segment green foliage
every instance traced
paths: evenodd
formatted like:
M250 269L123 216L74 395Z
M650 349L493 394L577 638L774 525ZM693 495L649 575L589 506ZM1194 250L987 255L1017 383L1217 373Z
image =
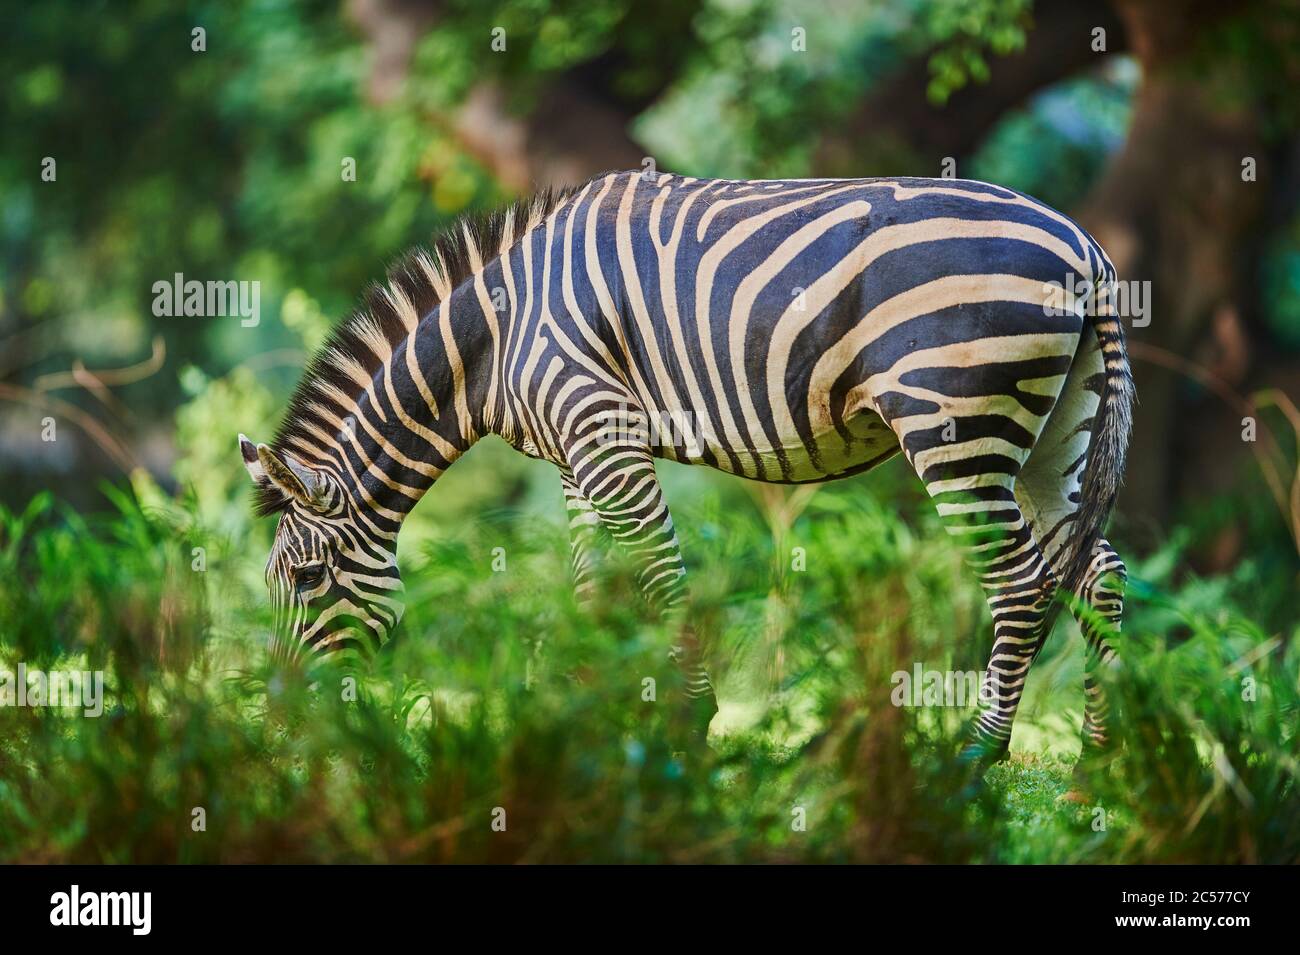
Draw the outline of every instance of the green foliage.
M870 87L902 61L904 28L902 17L883 17L866 5L810 5L775 0L706 5L694 24L704 48L670 90L636 120L639 138L653 148L662 168L724 178L806 176L810 172L813 154L823 131L840 121Z
M1124 755L1094 779L1086 806L1063 802L1073 758L1041 754L1078 751L1078 639L1062 631L1049 644L1021 713L1013 756L976 788L954 758L968 711L892 706L892 674L921 660L928 669L976 667L990 634L978 593L923 500L879 497L902 473L825 488L776 543L741 482L667 470L696 583L689 617L709 643L723 707L708 749L684 741L675 672L664 656L672 630L645 620L628 568L611 562L592 612L575 608L567 577L567 545L558 507L536 511L525 493L511 509L480 499L452 524L419 526L404 544L410 606L398 638L369 669L276 670L260 648L267 624L257 550L244 526L228 530L241 544L194 572L190 549L214 541L195 496L173 501L143 481L134 495L113 491L117 514L90 522L40 497L21 513L4 513L0 552L0 667L104 668L108 695L102 718L51 708L0 708L0 861L1295 861L1300 848L1295 727L1300 705L1294 632L1271 636L1232 608L1250 588L1233 579L1157 587L1164 563L1142 564L1113 694L1122 702ZM462 463L468 487L494 470L494 451ZM803 547L807 570L791 570L789 550ZM192 831L195 807L204 809L207 831ZM508 555L504 572L491 569L496 547ZM201 411L192 406L193 435L203 435ZM491 828L496 808L505 809L505 831ZM655 702L643 699L646 678L655 679ZM1257 688L1242 699L1245 675ZM1099 805L1107 828L1094 830Z
M65 657L83 655L96 668L110 667L124 680L145 680L159 669L182 672L189 668L207 634L206 594L198 576L189 569L196 540L187 530L145 515L131 494L109 486L104 491L116 508L116 515L85 517L68 508L55 507L49 495L38 496L19 514L0 512L3 524L0 572L7 580L0 597L0 617L4 622L0 652L10 664L20 660L41 667Z
M1100 74L1066 81L1034 97L1024 108L1010 112L997 126L972 157L969 168L970 177L1011 187L1062 209L1076 208L1100 176L1108 156L1121 146L1130 121L1132 96L1137 84L1137 66L1122 58Z
M240 360L291 341L276 316L293 289L308 289L332 317L346 312L390 260L477 201L492 201L499 194L484 172L431 131L426 113L409 98L377 110L364 100L367 64L364 49L332 3L267 3L202 5L192 10L148 2L122 8L107 21L74 3L44 4L37 15L17 17L0 36L0 54L17 80L0 101L6 148L0 152L0 293L0 316L9 328L39 327L41 347L17 354L32 375L67 364L58 352L74 352L91 367L137 362L154 334L164 335L172 368L192 363L218 376ZM152 315L153 285L179 272L192 279L260 281L262 322L244 329L237 318L171 318ZM156 376L122 390L122 399L135 408L178 399L174 376ZM191 30L197 23L207 31L207 52L191 50ZM57 182L43 182L39 176L46 155L57 161ZM356 181L343 180L343 158L356 160Z
M278 671L263 656L268 611L261 571L272 527L251 520L236 433L267 441L304 359L390 258L472 206L496 204L502 188L458 139L449 117L474 84L494 80L525 118L548 82L571 70L636 118L632 130L667 170L728 177L809 175L818 141L900 63L929 54L931 98L941 104L1024 44L1031 3L938 0L810 5L791 0L446 2L442 22L416 45L406 87L383 107L366 101L367 53L334 2L171 5L145 0L101 17L71 2L50 2L0 32L7 79L0 101L0 306L5 374L65 370L72 352L90 367L134 362L161 333L169 370L118 391L147 429L175 414L175 493L141 473L103 491L107 512L86 517L45 494L0 513L0 668L103 669L109 698L102 718L51 708L0 708L0 861L1298 861L1295 556L1268 501L1215 500L1133 570L1134 583L1112 695L1122 703L1124 755L1091 775L1087 804L1064 803L1077 746L1082 662L1073 626L1062 625L1035 666L1010 759L976 788L954 760L967 711L896 708L888 699L895 670L981 670L991 633L983 597L901 465L823 489L788 523L747 484L692 469L663 468L692 575L691 620L708 641L723 707L709 749L686 747L665 648L675 635L645 619L627 568L612 565L592 613L574 608L556 473L487 440L449 473L405 525L400 546L410 605L397 640L368 671ZM972 158L972 172L1068 207L1080 199L1123 133L1136 77L1123 63L1048 90L999 124ZM175 274L261 281L262 323L153 317L152 284ZM1296 242L1284 232L1266 247L1262 311L1279 339L1300 322ZM1199 579L1184 570L1186 543L1230 524L1244 527L1251 553L1231 574ZM1232 27L1218 37L1271 80L1286 37ZM58 186L39 180L40 160L54 153ZM190 50L193 24L207 29L208 53ZM356 159L356 182L342 179L342 158ZM490 828L495 807L506 809L506 831ZM194 808L206 810L206 832L191 829ZM646 677L656 679L656 702L642 700ZM487 54L496 27L506 48Z
M963 0L956 3L924 4L920 20L922 34L937 47L929 60L931 79L927 89L928 96L935 104L942 104L956 91L973 81L979 83L988 82L989 72L986 51L1001 57L1020 50L1025 46L1033 0Z
M1124 643L1128 658L1110 692L1123 703L1121 725L1127 756L1098 781L1098 803L1126 814L1133 822L1112 850L1120 861L1195 862L1207 859L1233 863L1294 863L1300 856L1300 749L1300 659L1295 632L1272 640L1247 620L1231 617L1226 628L1198 615L1189 619L1193 637L1175 644L1160 636L1141 635Z

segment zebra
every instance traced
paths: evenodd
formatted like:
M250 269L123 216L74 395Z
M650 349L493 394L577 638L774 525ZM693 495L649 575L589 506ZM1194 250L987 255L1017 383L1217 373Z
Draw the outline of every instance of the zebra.
M985 592L994 625L982 707L960 756L981 766L1005 756L1026 677L1064 597L1080 618L1086 649L1083 755L1104 754L1110 739L1101 673L1117 661L1110 638L1120 627L1126 570L1101 532L1121 483L1135 391L1114 298L1115 269L1097 242L1070 218L1019 192L971 180L902 178L734 181L633 170L538 194L485 217L468 217L398 262L311 362L270 445L238 437L261 515L280 515L266 570L279 646L293 660L348 650L370 655L388 640L404 609L394 546L403 519L444 471L481 437L495 434L524 454L557 466L569 520L572 572L579 602L590 602L604 548L619 548L633 560L641 593L655 611L682 624L672 654L685 674L685 693L711 717L717 703L698 639L684 618L685 566L655 467L656 458L707 466L765 483L822 482L869 470L902 451ZM1082 299L1053 307L1054 294L1069 285L1088 291Z

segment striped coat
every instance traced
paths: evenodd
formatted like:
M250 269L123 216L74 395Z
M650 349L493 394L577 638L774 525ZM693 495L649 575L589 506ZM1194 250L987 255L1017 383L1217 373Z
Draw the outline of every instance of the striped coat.
M920 179L734 182L631 172L602 176L576 189L548 193L482 221L466 222L399 264L307 370L280 433L269 446L240 441L264 511L282 514L268 576L292 652L382 644L401 614L393 543L403 517L459 454L488 433L558 467L569 513L577 591L589 596L603 541L610 539L637 560L647 601L669 613L683 600L685 569L653 459L706 465L763 482L821 482L863 471L903 451L983 585L995 623L987 677L990 702L975 722L968 757L981 760L1004 753L1026 674L1047 633L1058 589L1077 595L1112 626L1119 621L1124 566L1100 534L1122 474L1133 392L1121 327L1111 303L1115 272L1097 243L1066 216L1011 190L976 182ZM1105 705L1096 672L1113 654L1095 617L1084 615L1089 654L1084 739L1095 750L1106 743ZM701 650L687 627L677 649L690 696L713 703Z

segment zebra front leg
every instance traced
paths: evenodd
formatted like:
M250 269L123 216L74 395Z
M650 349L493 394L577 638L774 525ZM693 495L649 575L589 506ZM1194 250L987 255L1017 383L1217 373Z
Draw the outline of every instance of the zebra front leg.
M685 569L673 523L648 449L620 447L609 449L573 466L573 483L578 494L636 566L638 587L653 610L680 625L678 641L670 650L670 656L682 673L694 733L706 735L709 723L717 711L716 697L705 666L703 648L691 625L682 618L686 594Z
M590 608L596 589L596 575L606 550L607 541L602 538L601 521L593 506L581 492L571 471L566 469L561 471L561 479L567 514L570 536L571 568L576 599L580 607Z

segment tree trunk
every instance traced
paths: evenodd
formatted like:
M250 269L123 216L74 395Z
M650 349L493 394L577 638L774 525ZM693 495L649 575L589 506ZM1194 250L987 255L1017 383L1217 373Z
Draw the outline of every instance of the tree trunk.
M1197 403L1188 400L1186 383L1175 373L1141 359L1142 345L1215 367L1230 385L1240 385L1251 363L1250 348L1239 319L1257 256L1261 222L1269 194L1270 172L1255 104L1221 95L1240 83L1240 64L1230 57L1198 56L1197 44L1229 8L1202 2L1175 4L1145 0L1116 0L1115 6L1143 72L1127 141L1079 212L1080 220L1108 251L1123 282L1150 282L1149 325L1129 328L1139 398L1122 510L1136 519L1159 526L1170 513L1172 503L1198 482L1187 455L1200 443ZM1243 181L1243 159L1256 160L1258 181ZM1218 344L1206 336L1217 314Z

